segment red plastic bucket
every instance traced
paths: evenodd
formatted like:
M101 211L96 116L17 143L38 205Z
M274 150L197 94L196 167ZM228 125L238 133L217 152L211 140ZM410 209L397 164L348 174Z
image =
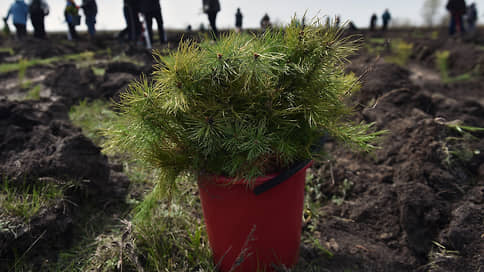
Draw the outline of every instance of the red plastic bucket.
M304 190L306 170L311 164L310 162L284 182L259 195L255 195L247 185L241 182L233 184L233 180L224 177L202 176L198 178L199 191L209 240L213 253L215 263L221 271L273 271L272 265L290 267L294 265L297 261L299 253L303 207L304 203ZM272 175L256 179L256 185L262 184L278 175Z

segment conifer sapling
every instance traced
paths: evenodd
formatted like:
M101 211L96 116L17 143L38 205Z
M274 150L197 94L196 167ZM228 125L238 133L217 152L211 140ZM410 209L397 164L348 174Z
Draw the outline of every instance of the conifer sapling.
M348 120L353 110L343 102L359 85L353 74L345 74L344 66L348 58L357 48L354 40L343 37L340 28L325 26L316 20L306 27L294 21L284 30L269 30L259 36L233 33L222 37L215 43L181 42L177 51L168 56L158 55L152 80L144 78L132 84L120 98L118 118L105 131L108 141L104 148L111 150L121 150L145 161L161 172L161 185L166 188L174 187L176 177L183 173L210 174L246 179L249 184L255 177L276 172L289 166L297 161L316 157L311 148L326 132L336 140L366 151L372 148L371 142L379 134L368 132L372 124L356 124Z

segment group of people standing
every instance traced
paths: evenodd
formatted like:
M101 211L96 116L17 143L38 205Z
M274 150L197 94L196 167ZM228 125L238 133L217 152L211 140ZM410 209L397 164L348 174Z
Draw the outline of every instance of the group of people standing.
M139 41L143 32L143 27L145 30L145 39L150 45L153 40L153 32L152 28L153 18L156 22L158 27L159 40L161 44L166 43L167 39L164 31L160 0L124 0L124 5L123 10L126 23L126 28L120 33L120 37L132 41ZM49 6L45 0L31 0L30 4L26 4L23 0L15 0L4 19L5 24L11 15L16 30L17 36L20 39L27 35L26 24L29 16L34 30L34 37L42 39L46 38L44 22L45 17L49 14ZM96 32L95 24L96 24L97 7L96 0L82 0L81 6L78 6L74 0L66 0L66 5L64 11L65 20L68 26L68 39L77 39L78 35L76 31L76 26L80 25L81 17L78 10L82 9L85 17L85 21L90 38L94 36ZM450 14L449 34L454 35L456 32L465 33L466 31L473 32L475 28L478 15L475 2L467 6L465 0L448 0L446 7ZM218 30L216 24L217 13L221 10L219 0L202 0L202 7L203 11L207 16L214 38L218 37ZM392 18L387 8L381 16L382 22L382 30L386 30ZM242 28L242 21L243 17L239 7L235 15L235 23L236 31L240 32ZM370 30L374 31L377 27L378 15L372 14L370 22ZM261 21L261 28L266 29L270 24L270 19L266 13Z
M121 39L136 42L140 40L143 33L143 28L145 28L145 40L149 47L153 41L153 36L152 23L154 18L158 27L159 41L162 45L167 42L167 38L164 29L161 9L160 0L124 0L123 11L126 23L126 28L121 31L118 36ZM219 0L202 0L202 4L203 12L207 14L214 38L218 36L218 31L216 25L216 19L217 15L220 10L220 5Z
M34 37L42 39L46 38L44 18L49 14L49 7L45 0L32 0L28 5L22 0L16 0L10 7L6 17L4 19L5 24L12 15L12 20L16 30L16 34L19 39L23 39L27 34L26 27L28 18L30 15L30 20L34 29ZM76 4L74 0L66 0L66 5L64 11L65 20L68 26L68 35L69 39L77 39L78 37L75 27L80 24L80 20L79 9L83 9L86 23L90 37L94 36L96 31L95 29L97 10L96 0L82 0L82 3L80 7Z
M126 39L132 41L139 41L142 31L142 24L139 15L141 15L146 23L147 33L149 38L149 42L153 41L153 34L152 27L153 19L157 22L160 43L166 43L166 37L163 24L163 20L159 0L124 0L123 11L127 27L119 34L120 38Z
M472 3L471 5L467 6L465 0L449 0L445 8L449 11L450 15L449 34L452 35L459 33L474 32L476 26L478 15L476 4Z
M26 27L27 21L28 16L30 15L31 22L34 29L34 37L43 39L46 38L45 28L44 23L44 17L49 14L49 7L45 1L41 0L32 0L28 6L23 0L16 0L10 7L7 14L4 18L4 21L6 24L10 16L12 16L12 20L16 30L17 37L21 39L27 35Z
M96 22L97 8L97 4L95 0L82 0L82 3L80 7L76 4L74 0L66 0L66 6L64 10L64 16L66 21L68 25L68 40L74 40L78 39L78 35L76 31L76 26L80 25L81 17L79 14L79 9L83 9L84 14L85 18L85 22L88 29L88 33L90 38L94 38L96 31L95 26Z
M392 18L390 13L388 9L385 9L385 10L381 17L382 19L382 30L385 31L387 30L390 22ZM371 16L370 23L370 31L375 31L377 26L378 17L375 13Z

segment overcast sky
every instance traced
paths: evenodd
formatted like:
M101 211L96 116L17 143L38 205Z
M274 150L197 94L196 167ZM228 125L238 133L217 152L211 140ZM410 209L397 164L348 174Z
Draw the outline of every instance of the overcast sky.
M340 15L342 21L351 20L359 27L367 27L372 13L376 13L380 16L385 8L389 8L392 16L398 20L405 20L417 25L422 24L421 8L424 0L300 0L220 0L221 10L217 18L217 25L221 28L234 27L236 7L240 7L244 16L243 27L258 27L261 17L267 12L273 22L287 23L295 13L300 17L307 9L309 16L319 15ZM190 23L194 29L198 29L201 22L208 26L207 16L201 12L202 0L161 0L162 12L165 28L185 29ZM97 18L97 28L113 30L125 28L125 24L122 9L123 0L97 0L99 12ZM46 0L51 8L51 13L46 19L46 31L63 30L67 28L64 22L63 11L66 0ZM0 0L0 16L5 16L10 5L15 0ZM484 7L484 0L476 1L480 16L484 16L481 7ZM441 0L442 4L439 17L445 13L444 5L447 0ZM86 30L83 17L82 25L79 30ZM28 22L28 30L33 29ZM83 0L77 0L78 5Z

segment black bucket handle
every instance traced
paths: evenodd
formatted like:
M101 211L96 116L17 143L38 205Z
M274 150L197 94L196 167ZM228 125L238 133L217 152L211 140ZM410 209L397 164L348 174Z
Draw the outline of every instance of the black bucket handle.
M306 160L302 161L296 163L292 166L275 177L262 184L259 185L254 188L253 192L255 195L259 195L273 188L289 179L292 176L302 169L311 162L311 158ZM310 149L314 153L319 152L322 148L327 139L327 135L322 136L316 144Z

